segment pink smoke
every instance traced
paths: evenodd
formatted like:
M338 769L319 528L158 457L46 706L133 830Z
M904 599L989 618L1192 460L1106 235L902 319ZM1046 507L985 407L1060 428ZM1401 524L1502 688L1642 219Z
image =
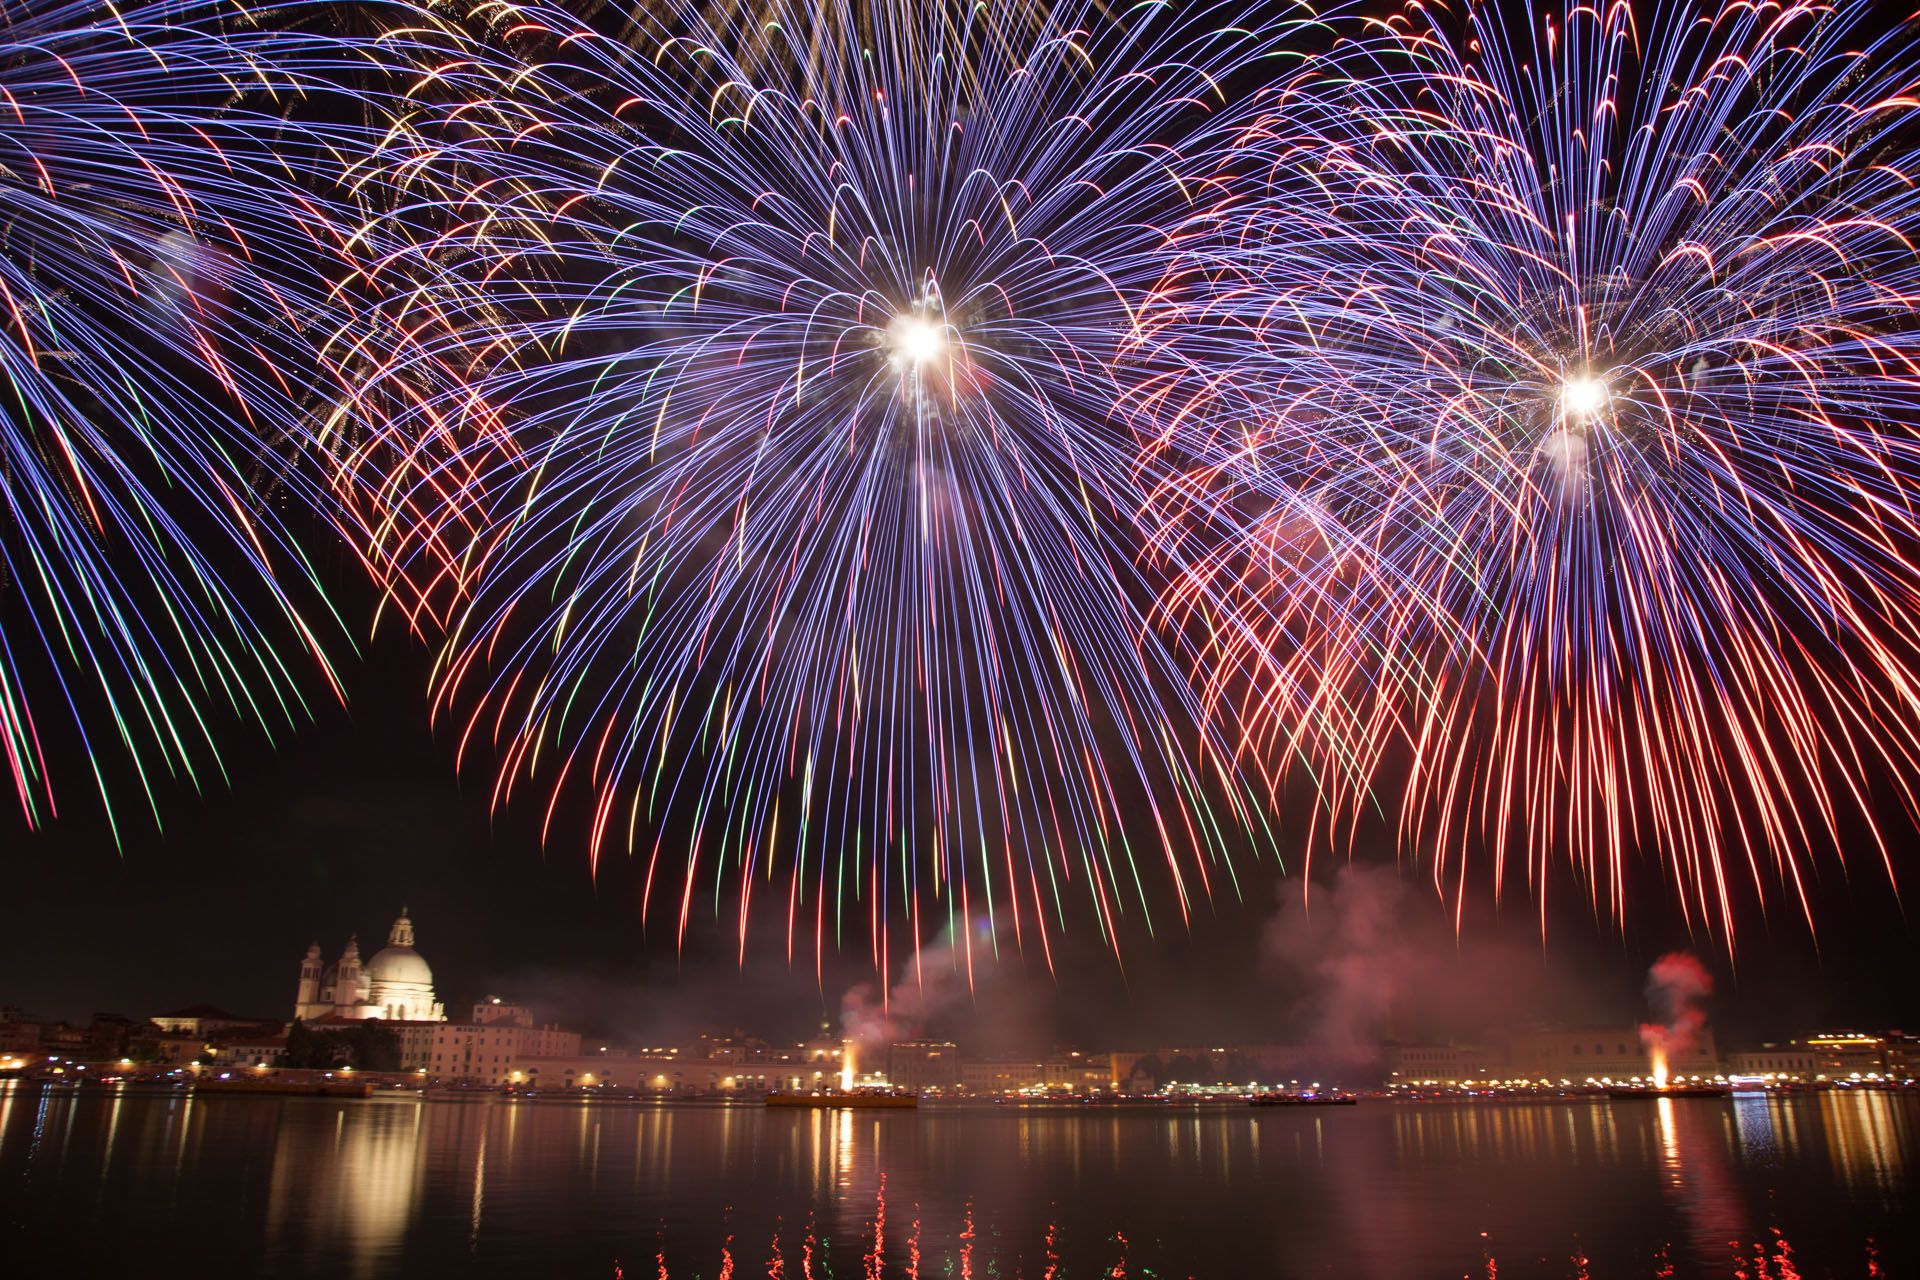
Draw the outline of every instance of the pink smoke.
M1644 1046L1671 1059L1688 1052L1696 1046L1708 1022L1704 1002L1713 990L1712 976L1696 957L1687 952L1673 952L1660 957L1650 968L1646 989L1649 1006L1659 1021L1641 1024L1639 1031Z
M877 980L858 983L843 994L840 1011L842 1035L862 1050L876 1049L923 1034L929 1022L946 1013L964 1007L974 997L970 979L974 966L964 947L957 945L951 930L946 932L935 942L923 948L919 954L903 962L892 986L883 992ZM990 926L983 926L974 946L990 950L993 940Z

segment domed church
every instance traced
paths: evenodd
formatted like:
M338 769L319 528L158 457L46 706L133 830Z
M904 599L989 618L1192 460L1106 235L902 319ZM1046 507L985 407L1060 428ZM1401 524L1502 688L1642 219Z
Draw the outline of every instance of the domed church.
M300 967L295 1019L305 1022L327 1019L342 1020L445 1021L444 1006L435 998L430 967L414 948L413 927L404 907L391 929L387 946L362 963L356 936L350 937L338 962L323 968L319 942L310 945Z

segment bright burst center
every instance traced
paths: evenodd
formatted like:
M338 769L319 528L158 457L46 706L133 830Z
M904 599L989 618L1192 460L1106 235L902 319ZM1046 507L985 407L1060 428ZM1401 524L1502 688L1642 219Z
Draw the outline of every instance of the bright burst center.
M947 344L944 326L917 315L903 314L895 319L889 327L889 346L895 361L904 367L918 367L940 359L944 356Z
M1608 390L1605 381L1591 376L1575 376L1564 380L1561 390L1561 403L1563 411L1570 417L1581 418L1589 417L1602 411L1607 406Z

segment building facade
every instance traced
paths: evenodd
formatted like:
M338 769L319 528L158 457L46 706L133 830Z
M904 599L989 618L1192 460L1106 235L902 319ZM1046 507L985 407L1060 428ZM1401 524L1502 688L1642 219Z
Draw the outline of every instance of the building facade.
M1783 1044L1767 1042L1756 1049L1730 1052L1727 1056L1728 1073L1735 1076L1755 1077L1791 1082L1812 1082L1820 1071L1820 1056L1797 1040Z
M1387 1079L1390 1086L1412 1088L1454 1087L1467 1082L1482 1082L1505 1077L1507 1067L1506 1054L1473 1045L1439 1044L1398 1044L1389 1047L1386 1054Z
M536 1060L577 1058L580 1054L580 1034L552 1025L535 1027L528 1016L525 1021L501 1019L486 1022L444 1023L432 1025L422 1061L408 1062L406 1069L424 1068L431 1078L465 1083L496 1084L516 1083L513 1072L526 1070L525 1064Z
M1514 1034L1508 1042L1507 1069L1512 1079L1566 1081L1577 1086L1590 1081L1625 1081L1653 1074L1653 1057L1635 1025L1578 1029L1538 1029ZM1711 1030L1702 1030L1685 1050L1673 1053L1666 1067L1674 1076L1691 1075L1713 1076L1721 1070Z
M1815 1033L1801 1042L1814 1056L1816 1078L1838 1081L1861 1079L1906 1079L1912 1075L1912 1039L1897 1031L1879 1035L1848 1030Z
M951 1041L914 1040L893 1043L889 1046L887 1058L887 1080L894 1087L916 1092L932 1090L945 1092L957 1089L960 1083L961 1058L957 1046Z

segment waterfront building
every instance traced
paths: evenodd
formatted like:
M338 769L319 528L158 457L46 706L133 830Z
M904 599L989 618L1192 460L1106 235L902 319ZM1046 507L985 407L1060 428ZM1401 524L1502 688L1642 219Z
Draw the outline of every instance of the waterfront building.
M532 1060L579 1056L581 1035L554 1025L534 1026L529 1014L524 1022L502 1018L485 1022L427 1024L424 1049L403 1034L403 1069L424 1068L432 1078L469 1083L511 1084L513 1072Z
M1811 1048L1797 1041L1790 1041L1784 1044L1766 1043L1755 1049L1729 1052L1727 1059L1728 1074L1736 1076L1763 1077L1798 1083L1812 1082L1820 1072L1820 1056Z
M283 1031L274 1035L239 1036L223 1040L211 1048L210 1057L214 1063L251 1067L276 1067L284 1064L287 1053L287 1034Z
M273 1019L232 1015L219 1008L203 1003L151 1017L149 1023L163 1032L174 1035L195 1036L205 1039L232 1032L252 1032L264 1027L281 1025Z
M1018 1093L1040 1093L1084 1095L1111 1091L1114 1087L1114 1060L1112 1055L1063 1050L1043 1058L1003 1057L990 1060L964 1060L960 1063L959 1084L966 1093L985 1096Z
M127 1055L140 1062L172 1067L187 1066L206 1054L208 1043L204 1036L165 1031L153 1026L148 1031L134 1035L130 1041Z
M1535 1029L1514 1034L1508 1041L1507 1068L1512 1079L1567 1081L1577 1086L1588 1081L1623 1081L1652 1075L1652 1056L1635 1025L1571 1029ZM1714 1076L1721 1070L1711 1031L1703 1028L1690 1047L1671 1056L1666 1067L1673 1076Z
M1387 1081L1390 1087L1409 1088L1455 1087L1466 1082L1484 1082L1508 1077L1506 1054L1477 1045L1433 1044L1396 1044L1388 1046L1386 1053Z
M1090 1054L1075 1050L1054 1053L1041 1063L1041 1086L1051 1091L1083 1094L1103 1092L1112 1088L1112 1057L1106 1054Z
M960 1057L958 1047L951 1041L929 1040L912 1040L893 1043L889 1046L886 1058L886 1078L891 1085L912 1092L927 1090L952 1091L960 1084Z
M843 1042L821 1036L789 1046L769 1048L765 1058L768 1076L774 1088L791 1091L811 1092L840 1086L848 1048Z
M1898 1032L1883 1035L1862 1033L1850 1030L1822 1032L1807 1037L1803 1043L1815 1058L1815 1076L1833 1080L1840 1080L1895 1077L1904 1079L1909 1073L1907 1038Z
M968 1093L978 1095L994 1095L1034 1090L1045 1085L1046 1063L1040 1059L1020 1058L998 1058L990 1060L964 1060L961 1065L961 1087Z
M469 1023L482 1025L503 1022L521 1026L533 1026L534 1021L531 1011L527 1006L511 1002L506 1002L496 995L492 995L473 1005L468 1019Z
M698 1095L731 1094L762 1096L771 1091L792 1087L776 1063L744 1063L684 1056L675 1052L617 1052L603 1046L596 1051L523 1058L509 1065L502 1083L525 1088L587 1088L652 1093ZM824 1087L824 1078L812 1087Z
M1897 1080L1913 1080L1920 1074L1920 1039L1898 1030L1891 1030L1884 1035L1885 1074Z
M29 1054L38 1050L41 1043L42 1024L39 1020L28 1017L18 1006L0 1006L0 1053L14 1053Z
M300 965L294 1019L306 1022L326 1020L357 1021L377 1018L392 1022L444 1022L444 1007L435 996L431 969L415 948L412 922L404 908L390 930L388 944L362 964L356 937L350 937L338 961L323 967L319 942L312 943Z

